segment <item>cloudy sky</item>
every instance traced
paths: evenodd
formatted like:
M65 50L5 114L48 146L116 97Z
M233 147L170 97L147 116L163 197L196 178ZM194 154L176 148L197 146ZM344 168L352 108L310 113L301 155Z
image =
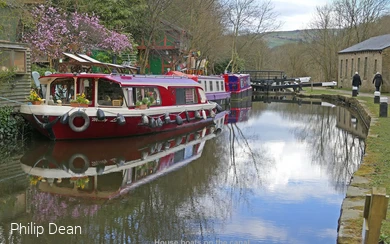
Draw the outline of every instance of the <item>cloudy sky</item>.
M277 30L286 31L301 29L305 29L309 28L309 24L316 12L316 6L322 6L331 0L274 0L272 1L274 5L274 10L279 14L278 20L282 22L282 26Z

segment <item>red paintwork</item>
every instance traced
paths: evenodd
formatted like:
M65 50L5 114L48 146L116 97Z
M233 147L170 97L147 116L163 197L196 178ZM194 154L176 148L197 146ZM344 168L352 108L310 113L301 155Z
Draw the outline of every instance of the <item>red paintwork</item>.
M156 133L189 127L198 126L204 126L212 123L213 119L211 118L195 120L188 122L185 121L185 115L180 115L183 119L183 125L178 125L175 123L165 124L161 127L157 127L153 128L146 125L139 125L141 122L141 117L125 117L126 121L126 124L121 126L115 122L109 122L116 119L116 117L106 117L108 122L95 122L91 120L97 117L90 117L90 125L87 130L81 133L72 131L68 124L62 124L58 121L52 128L56 140L79 139L113 138ZM48 131L40 127L35 121L32 115L23 115L33 126L45 136L49 137ZM81 118L76 118L74 122L75 126L80 126L84 123ZM57 118L49 115L49 122ZM194 112L189 112L190 117L194 118ZM43 121L42 116L37 116L40 121ZM170 116L173 121L175 116ZM205 112L209 117L209 111Z

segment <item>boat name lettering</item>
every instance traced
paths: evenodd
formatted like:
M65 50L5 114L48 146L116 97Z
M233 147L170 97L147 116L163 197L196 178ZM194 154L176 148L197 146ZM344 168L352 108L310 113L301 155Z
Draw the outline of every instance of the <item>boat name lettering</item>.
M107 162L108 161L104 159L104 160L91 161L91 164L92 166L96 166L100 164L106 164Z
M92 122L107 122L108 119L100 120L97 118L92 118Z

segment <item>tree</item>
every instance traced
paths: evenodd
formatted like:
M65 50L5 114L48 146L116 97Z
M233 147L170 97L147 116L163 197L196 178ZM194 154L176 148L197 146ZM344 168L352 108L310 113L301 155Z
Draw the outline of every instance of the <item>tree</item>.
M311 62L317 66L317 68L313 67L313 70L320 70L321 74L315 75L320 79L324 79L324 81L331 81L337 79L337 65L338 63L337 54L340 49L340 34L341 30L337 29L337 22L334 16L333 7L330 5L326 5L321 7L317 7L316 12L316 17L310 26L313 30L306 32L306 37L309 43L308 45L311 55Z
M276 14L273 10L273 6L270 0L258 3L256 0L228 0L226 4L226 9L228 22L227 24L230 31L232 40L231 53L231 60L229 65L231 65L231 72L235 72L237 69L237 61L239 58L239 53L241 49L247 45L249 45L255 40L260 38L264 32L276 29L279 25L276 21ZM243 44L238 42L239 37L244 35L251 36Z
M364 41L372 36L372 32L375 22L389 10L389 0L335 0L332 5L334 8L335 15L338 24L338 28L344 29L347 33L346 38L346 46L348 46Z
M61 9L52 7L40 6L32 10L32 15L36 22L35 28L24 34L24 41L32 45L32 54L33 60L42 55L46 55L51 59L56 59L60 57L64 51L73 52L85 52L94 48L102 48L117 53L132 48L129 38L125 35L109 30L99 23L98 17L91 15L75 12L69 15Z
M138 20L142 23L143 27L138 36L136 40L141 43L142 41L146 48L144 51L139 54L139 65L141 68L141 73L145 73L146 68L148 64L149 56L154 44L155 39L163 34L161 26L161 17L164 12L171 6L172 0L146 0L146 8L142 19Z

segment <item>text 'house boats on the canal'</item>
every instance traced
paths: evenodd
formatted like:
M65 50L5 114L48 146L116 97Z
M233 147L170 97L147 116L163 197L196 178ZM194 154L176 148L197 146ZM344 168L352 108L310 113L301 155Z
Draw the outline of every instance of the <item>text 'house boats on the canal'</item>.
M217 114L223 110L218 104L208 101L201 85L191 79L183 77L151 76L123 75L119 74L73 73L59 74L53 74L39 78L43 93L44 102L39 105L24 104L20 108L20 113L44 135L53 140L105 138L120 137L147 134L176 129L181 127L212 123Z
M71 196L102 198L113 198L125 193L138 186L151 181L162 175L177 169L200 157L206 141L215 137L220 133L224 125L225 117L221 117L215 121L215 125L203 126L199 124L194 128L188 127L169 132L160 133L153 137L146 136L122 138L88 141L88 140L48 142L38 144L25 153L21 159L22 169L29 175L31 185L37 185L41 191Z

